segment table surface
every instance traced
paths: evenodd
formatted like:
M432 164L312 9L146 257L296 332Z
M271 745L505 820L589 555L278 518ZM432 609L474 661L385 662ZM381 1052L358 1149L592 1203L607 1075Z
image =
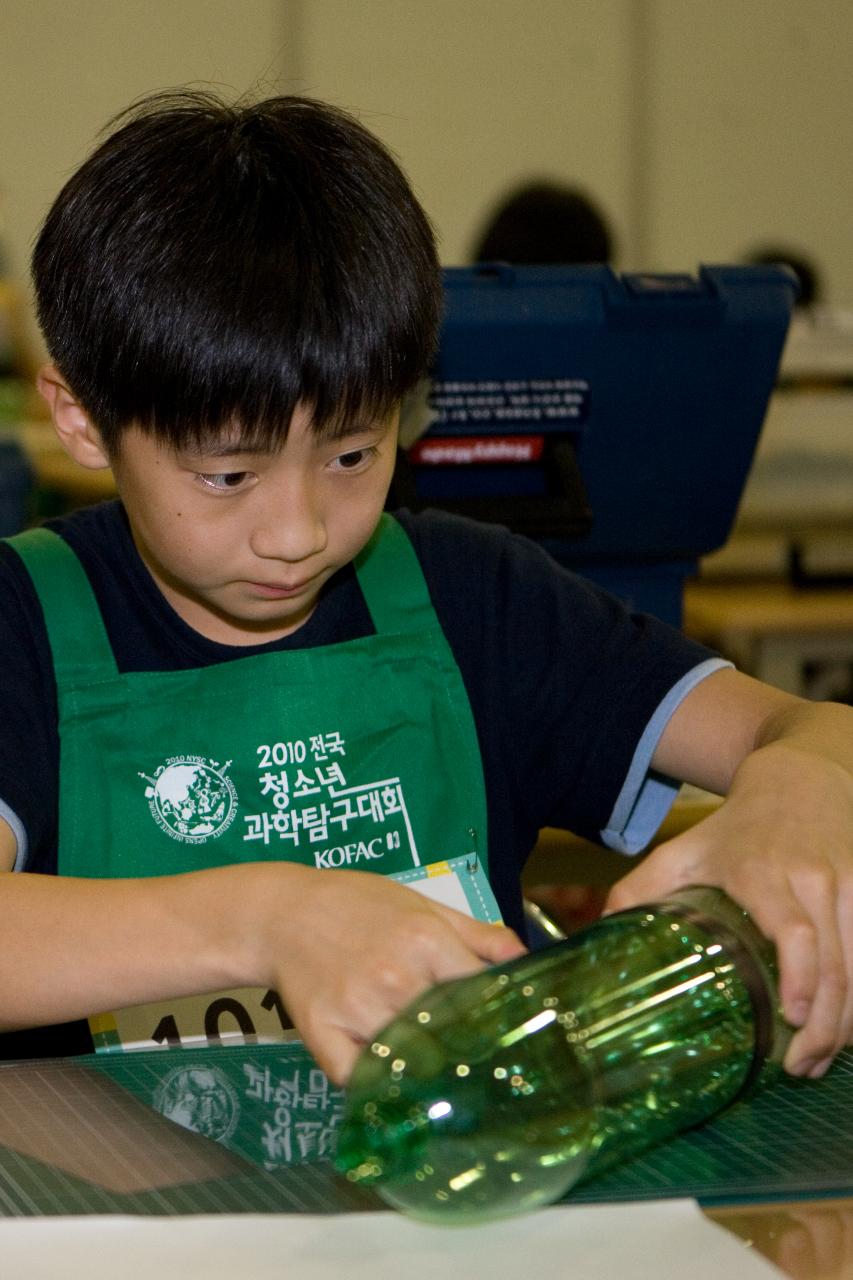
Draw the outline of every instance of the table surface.
M853 1197L833 1199L807 1200L730 1208L705 1209L707 1216L734 1234L776 1265L783 1274L795 1280L851 1280L853 1276Z

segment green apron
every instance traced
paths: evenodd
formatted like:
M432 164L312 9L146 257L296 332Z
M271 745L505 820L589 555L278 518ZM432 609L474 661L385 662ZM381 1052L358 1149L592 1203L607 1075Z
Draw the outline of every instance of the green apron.
M251 656L195 670L119 673L87 575L68 545L47 530L32 530L11 540L29 570L44 609L58 687L61 749L59 871L65 875L110 877L159 875L263 858L285 859L320 867L348 866L387 874L471 852L473 828L484 854L486 844L484 787L475 727L461 677L432 607L416 555L401 527L387 515L355 566L377 634L341 644Z
M9 540L29 570L44 611L57 682L59 708L60 776L58 867L60 874L87 877L131 877L170 874L245 861L288 860L331 871L343 867L390 875L484 920L500 919L484 870L487 845L485 791L475 727L463 681L435 614L415 551L400 525L386 514L356 563L357 576L377 633L341 644L248 656L201 669L119 673L94 594L81 564L66 543L48 530L30 530ZM274 993L241 993L202 999L203 1012L149 1007L123 1030L115 1014L91 1020L97 1048L188 1043L201 1036L218 1042L231 1031L268 1036L290 1025Z

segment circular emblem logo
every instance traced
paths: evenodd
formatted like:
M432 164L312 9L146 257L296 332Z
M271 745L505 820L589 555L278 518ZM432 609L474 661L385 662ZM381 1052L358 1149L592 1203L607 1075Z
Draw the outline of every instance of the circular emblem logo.
M239 1120L240 1104L237 1092L223 1072L215 1067L198 1068L185 1066L174 1069L162 1079L154 1094L153 1105L161 1114L186 1129L216 1141L224 1142L231 1136Z
M182 756L168 759L152 776L141 774L148 784L145 793L151 813L160 828L173 839L189 843L201 843L219 836L230 826L236 816L238 800L235 786L226 773L231 761L224 764L196 756Z

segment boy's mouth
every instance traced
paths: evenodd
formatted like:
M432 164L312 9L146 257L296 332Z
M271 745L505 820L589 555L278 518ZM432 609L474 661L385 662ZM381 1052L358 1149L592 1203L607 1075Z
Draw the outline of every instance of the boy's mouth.
M310 578L293 584L275 584L252 582L248 584L253 592L265 598L273 599L287 598L303 594L311 585L315 578Z

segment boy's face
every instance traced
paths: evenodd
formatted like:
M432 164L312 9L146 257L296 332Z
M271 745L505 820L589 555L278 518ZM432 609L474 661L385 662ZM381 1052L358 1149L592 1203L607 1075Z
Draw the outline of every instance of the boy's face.
M272 453L241 452L238 433L205 444L205 452L176 451L133 427L124 432L119 456L111 463L139 553L169 603L190 626L212 640L234 645L258 644L294 632L313 612L322 585L364 547L380 517L394 467L399 416L358 424L344 438L326 439L312 432L309 412L301 406L295 411L284 446Z

